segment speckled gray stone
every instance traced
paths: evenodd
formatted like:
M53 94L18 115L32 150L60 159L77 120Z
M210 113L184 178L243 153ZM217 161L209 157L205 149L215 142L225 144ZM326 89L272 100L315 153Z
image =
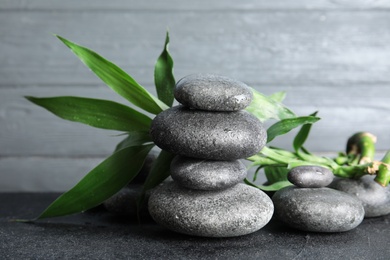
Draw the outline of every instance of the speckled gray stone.
M298 187L313 188L325 187L329 185L333 180L334 176L332 172L328 169L323 167L317 166L299 166L295 167L289 171L287 176L289 181Z
M250 157L260 151L265 144L267 139L266 132L261 122L255 117L246 111L230 112L215 112L195 110L182 106L177 106L162 112L156 116L152 122L150 133L153 140L157 146L172 153L189 157L216 160L232 160Z
M343 192L328 188L300 188L293 186L289 186L278 191L273 195L272 199L275 209L275 216L281 221L289 226L300 230L316 232L342 232L350 230L358 226L364 218L364 209L362 203L355 197Z
M228 188L242 181L247 176L247 171L245 166L240 160L224 161L219 161L199 159L181 156L176 156L171 163L171 177L181 186L193 189L204 190L219 190Z
M204 191L188 189L180 186L174 182L169 182L157 187L152 193L149 200L149 211L154 220L158 223L168 228L177 232L196 236L215 237L233 237L248 234L256 231L260 229L270 221L273 213L273 205L271 199L261 191L257 189L244 184L237 184L231 188L219 191Z
M329 187L342 191L355 196L362 201L365 211L365 217L376 217L385 215L390 214L390 186L386 187L383 187L374 181L375 176L366 175L356 180L352 179L348 179L336 178Z
M176 100L182 104L189 107L203 110L214 111L236 111L244 109L250 104L253 98L253 94L250 88L242 82L221 76L209 74L194 74L182 78L176 85L174 93Z

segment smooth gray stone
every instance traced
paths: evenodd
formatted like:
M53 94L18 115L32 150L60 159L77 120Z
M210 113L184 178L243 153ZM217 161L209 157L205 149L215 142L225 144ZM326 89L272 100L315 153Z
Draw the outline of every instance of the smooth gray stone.
M342 232L350 230L358 226L364 218L364 209L362 203L355 197L343 192L328 188L300 188L293 186L289 186L278 191L273 195L272 199L275 209L275 216L290 227L305 231L320 232Z
M269 222L273 213L273 205L271 199L262 191L244 184L237 184L231 188L218 191L204 191L189 189L180 186L174 182L169 182L162 185L153 190L149 200L149 211L154 220L158 223L168 228L177 232L196 236L213 237L231 237L245 235L259 230Z
M197 109L212 111L236 111L244 109L250 104L253 98L253 94L250 88L245 84L239 81L222 76L207 74L194 74L185 77L178 81L175 88L174 94L177 101L186 106Z
M362 202L365 210L365 217L376 217L385 215L390 214L390 186L386 187L383 187L374 181L375 176L366 175L357 180L353 179L348 179L336 178L329 187L342 191L355 196Z
M228 188L244 180L247 174L246 166L239 160L223 161L219 161L199 159L181 156L179 155L173 159L170 169L172 178L180 185L187 188L201 190L219 190Z
M214 112L190 109L183 106L177 106L166 110L157 115L152 122L150 133L155 144L159 147L172 153L189 157L216 160L233 160L250 157L260 151L266 143L267 135L262 123L254 116L246 111L230 112Z
M317 166L299 166L295 167L289 171L287 176L289 181L295 185L299 187L308 188L314 188L325 187L329 185L333 180L334 176L332 172L328 169L323 167Z

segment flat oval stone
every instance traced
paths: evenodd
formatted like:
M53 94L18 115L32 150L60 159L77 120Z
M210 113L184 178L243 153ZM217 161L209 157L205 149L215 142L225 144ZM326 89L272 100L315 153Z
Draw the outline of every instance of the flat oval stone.
M228 188L242 181L246 177L247 173L245 165L239 160L223 161L219 161L199 159L181 156L176 156L173 160L171 164L170 170L172 178L180 185L187 188L201 190L219 190Z
M287 176L289 181L298 187L311 188L327 187L333 180L334 176L332 172L328 169L323 167L317 166L299 166L295 167L289 171Z
M385 215L390 214L390 186L386 187L383 187L374 181L374 176L367 175L357 179L350 179L336 178L329 187L342 191L357 197L363 204L365 211L365 217L377 217Z
M362 203L355 197L343 192L328 188L300 188L293 186L289 186L278 191L273 195L272 199L275 209L275 216L290 227L305 231L322 232L341 232L350 230L358 226L362 221L364 217L364 209Z
M149 200L149 211L153 219L158 223L168 228L177 232L195 236L216 237L231 237L245 235L256 231L260 229L270 221L273 213L273 205L271 199L261 191L257 189L244 184L238 184L229 189L225 189L220 191L204 191L188 189L180 186L174 182L169 182L157 187L152 193Z
M157 146L172 153L189 157L216 160L234 160L249 157L257 153L262 149L266 142L267 136L266 132L261 122L251 114L245 111L231 112L214 112L195 110L182 106L177 106L166 110L157 115L152 122L150 132L152 139Z
M189 107L203 110L214 111L236 111L244 109L250 104L253 98L253 94L250 88L242 82L221 76L209 74L194 74L182 78L176 85L174 92L175 99L182 104Z

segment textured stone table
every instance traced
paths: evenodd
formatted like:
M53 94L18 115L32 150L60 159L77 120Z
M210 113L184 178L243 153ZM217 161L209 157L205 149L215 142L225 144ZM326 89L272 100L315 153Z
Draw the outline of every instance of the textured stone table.
M273 220L264 228L259 231L247 236L224 239L215 239L192 237L174 233L157 225L149 219L138 225L136 220L115 217L99 208L77 215L46 220L35 223L20 223L9 221L14 218L24 218L36 216L51 202L60 194L47 193L43 194L35 193L0 193L0 259L7 259L389 259L390 253L390 216L367 219L357 228L349 232L334 234L306 233L292 230Z

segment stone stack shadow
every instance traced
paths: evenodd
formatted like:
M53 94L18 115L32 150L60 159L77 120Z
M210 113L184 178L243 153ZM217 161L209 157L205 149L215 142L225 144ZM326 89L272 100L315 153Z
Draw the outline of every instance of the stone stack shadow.
M244 110L251 102L253 96L251 90L244 83L224 77L207 74L194 74L186 77L179 81L175 88L175 98L181 105L173 107L161 113L153 120L150 132L153 140L160 148L177 155L171 163L171 174L173 181L163 183L152 192L149 201L149 212L156 222L174 231L190 235L212 237L228 237L244 235L257 231L269 222L273 213L273 205L271 200L266 194L259 190L241 183L246 176L246 168L239 159L246 158L255 154L263 148L266 142L266 131L258 119Z

